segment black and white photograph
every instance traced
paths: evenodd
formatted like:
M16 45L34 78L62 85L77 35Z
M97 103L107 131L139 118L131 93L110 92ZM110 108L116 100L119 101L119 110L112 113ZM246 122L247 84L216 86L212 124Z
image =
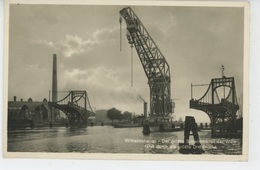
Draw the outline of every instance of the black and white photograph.
M80 4L58 3L27 3L7 1L5 8L8 17L5 18L5 50L4 123L4 157L47 157L52 153L52 157L63 158L69 155L75 158L118 159L144 159L187 160L191 158L205 160L222 160L243 161L247 160L248 150L248 126L249 46L249 4L245 2L221 3L157 3L153 2L89 3Z

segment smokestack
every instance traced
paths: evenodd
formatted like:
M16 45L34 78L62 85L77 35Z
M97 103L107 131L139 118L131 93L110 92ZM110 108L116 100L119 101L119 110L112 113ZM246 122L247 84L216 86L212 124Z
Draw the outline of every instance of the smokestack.
M56 54L53 54L53 67L52 82L52 102L56 102L57 100L57 58Z
M14 96L14 102L16 102L16 96Z
M147 102L144 101L144 117L147 118Z

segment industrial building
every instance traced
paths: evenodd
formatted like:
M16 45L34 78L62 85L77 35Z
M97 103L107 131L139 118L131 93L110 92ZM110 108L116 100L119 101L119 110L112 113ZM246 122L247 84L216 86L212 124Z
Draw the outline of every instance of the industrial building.
M51 110L48 106L48 102L46 98L43 99L43 101L33 101L30 97L27 101L23 101L23 98L19 101L16 100L16 96L14 96L14 100L12 101L8 101L8 128L17 127L38 126L44 126L48 124L52 118L52 114Z

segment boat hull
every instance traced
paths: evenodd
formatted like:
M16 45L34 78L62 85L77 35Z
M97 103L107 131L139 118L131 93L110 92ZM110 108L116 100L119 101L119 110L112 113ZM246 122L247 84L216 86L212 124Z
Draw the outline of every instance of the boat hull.
M115 128L129 128L142 127L142 125L140 124L113 124L112 126Z

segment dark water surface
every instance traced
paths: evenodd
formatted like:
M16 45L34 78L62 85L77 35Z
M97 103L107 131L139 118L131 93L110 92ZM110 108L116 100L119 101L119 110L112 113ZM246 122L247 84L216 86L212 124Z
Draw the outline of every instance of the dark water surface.
M155 133L145 136L142 133L142 128L114 128L111 126L93 126L95 127L90 127L78 129L74 129L62 127L46 128L40 128L17 130L8 130L8 152L58 152L62 153L67 152L94 153L156 153L175 154L179 154L178 142L183 142L184 135L184 131L177 132ZM210 131L203 131L199 133L200 140L206 154L215 154L238 155L242 154L242 147L240 139L210 139Z

